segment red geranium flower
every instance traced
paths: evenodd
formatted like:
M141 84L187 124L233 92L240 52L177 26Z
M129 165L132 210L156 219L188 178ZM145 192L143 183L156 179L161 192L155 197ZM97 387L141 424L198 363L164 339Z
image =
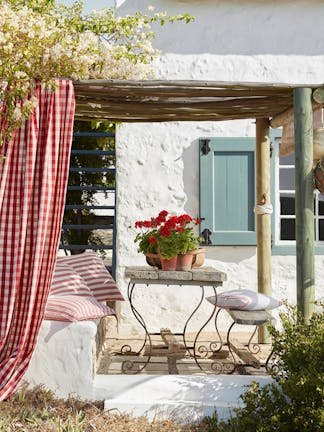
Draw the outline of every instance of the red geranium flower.
M179 216L171 215L165 210L158 212L158 216L149 218L151 220L137 221L135 224L135 228L143 228L142 232L138 233L134 241L138 243L138 251L146 253L159 253L164 258L170 258L175 255L180 254L184 254L188 251L192 251L199 247L199 243L201 240L194 232L194 225L201 223L198 218L193 219L191 216L185 213Z
M159 234L163 237L169 237L171 234L171 230L166 227L162 227L159 232Z
M161 219L164 219L165 221L165 219L168 214L169 213L165 210L163 210L159 213L158 217Z

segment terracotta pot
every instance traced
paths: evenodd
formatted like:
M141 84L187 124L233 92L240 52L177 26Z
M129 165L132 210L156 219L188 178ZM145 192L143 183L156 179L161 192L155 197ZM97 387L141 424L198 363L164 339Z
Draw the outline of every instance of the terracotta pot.
M205 258L205 250L204 248L200 248L192 252L194 253L193 257L192 268L196 268L201 266L204 264Z
M177 267L177 256L173 256L173 257L169 259L161 257L161 262L162 270L165 271L175 271Z
M162 268L161 263L161 258L159 254L146 253L145 255L146 257L146 261L148 265L159 268L160 269Z
M205 258L205 250L204 248L200 248L198 249L190 252L193 254L192 259L192 268L195 268L200 267L204 264ZM160 269L162 268L161 263L161 259L159 254L146 253L145 255L147 264L151 266L156 267Z
M194 255L193 251L189 251L188 253L184 254L179 254L177 260L177 265L176 270L179 271L190 271L192 267L193 259Z

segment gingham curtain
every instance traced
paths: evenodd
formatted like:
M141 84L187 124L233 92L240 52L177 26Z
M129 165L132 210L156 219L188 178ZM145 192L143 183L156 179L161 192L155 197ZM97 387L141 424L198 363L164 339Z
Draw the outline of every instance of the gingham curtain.
M59 240L65 200L73 126L75 102L72 82L68 80L56 80L57 86L55 90L50 91L41 86L36 87L38 106L30 119L23 124L9 143L0 148L0 153L6 156L0 163L0 320L0 400L7 398L16 388L27 368L32 354L43 317L54 267Z

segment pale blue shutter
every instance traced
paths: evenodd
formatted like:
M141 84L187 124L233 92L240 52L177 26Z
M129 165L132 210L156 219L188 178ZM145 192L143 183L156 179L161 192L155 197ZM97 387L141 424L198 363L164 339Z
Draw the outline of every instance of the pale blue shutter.
M202 219L201 228L201 233L209 229L211 245L256 245L255 218L253 211L255 200L255 138L212 138L205 140L200 140L200 214Z

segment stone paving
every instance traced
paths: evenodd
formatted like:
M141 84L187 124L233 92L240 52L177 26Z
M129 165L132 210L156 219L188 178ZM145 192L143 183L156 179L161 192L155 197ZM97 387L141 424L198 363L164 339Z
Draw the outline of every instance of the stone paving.
M201 369L198 367L193 358L188 355L183 356L180 352L170 356L171 360L171 370L167 355L161 355L163 344L163 340L158 336L152 336L152 342L153 346L157 347L156 354L152 356L149 362L143 370L142 369L147 359L148 347L143 351L144 355L137 356L136 353L143 345L143 340L134 338L130 339L126 338L122 339L115 338L107 339L106 344L107 348L101 358L97 372L99 374L121 374L123 366L127 365L131 367L128 373L157 374L161 375L165 374L174 373L195 375L210 374L229 373L233 371L233 359L228 350L227 345L223 346L221 351L213 354L210 350L205 358L205 349L202 350L202 354L198 359ZM235 353L234 355L238 366L234 372L235 374L266 375L267 373L265 366L257 368L249 366L241 366L242 361ZM267 344L260 344L260 352L254 355L255 359L263 365L269 355L271 347ZM201 346L209 348L213 335L208 333L204 333L199 341L199 346ZM250 335L246 333L233 333L233 339L239 340L243 345L247 342ZM129 345L132 349L127 355L121 355L122 346ZM193 339L188 336L189 346L193 345ZM225 340L225 334L221 334L222 339ZM179 344L181 347L181 338L179 338ZM257 342L256 338L251 342Z

